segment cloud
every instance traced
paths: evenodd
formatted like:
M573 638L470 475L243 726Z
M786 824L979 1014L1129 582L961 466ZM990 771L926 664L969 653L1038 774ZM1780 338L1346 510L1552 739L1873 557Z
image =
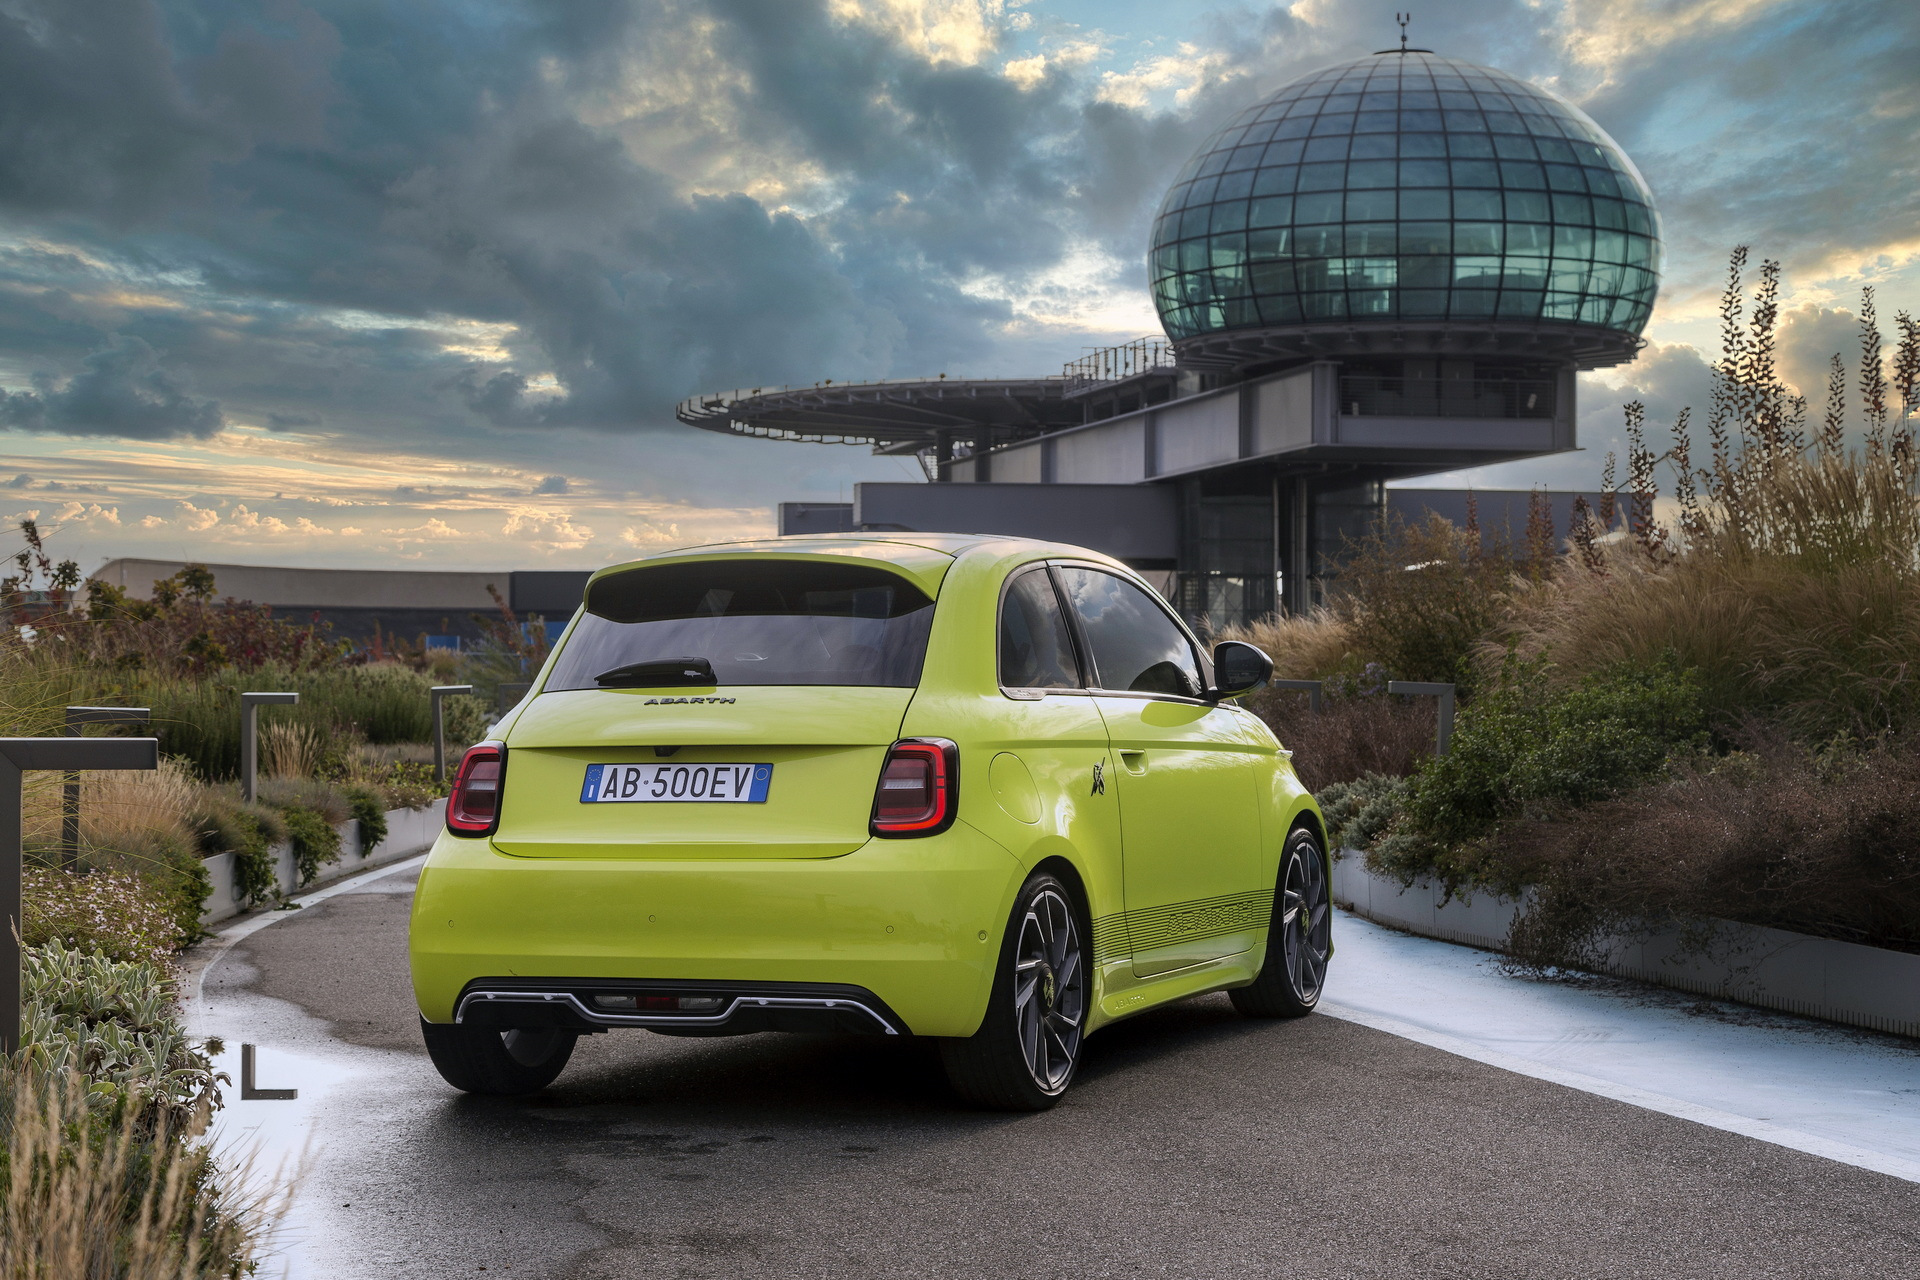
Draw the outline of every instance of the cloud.
M14 489L23 489L31 486L33 478L29 473L21 472L5 483L4 487Z
M121 522L117 507L105 508L96 503L83 504L75 500L62 504L53 517L55 522L64 525L77 523L89 527L102 527L119 526Z
M559 495L568 493L571 487L568 478L562 475L548 475L541 480L533 491L537 495Z
M115 336L110 346L86 356L80 372L60 386L49 378L38 379L35 391L0 392L0 425L16 430L56 432L71 435L117 436L141 439L211 436L225 424L218 401L193 399L181 378L161 368L155 350L139 337Z
M459 530L437 517L426 519L421 525L408 528L387 528L380 531L382 535L396 540L401 544L454 539L461 536Z
M565 513L524 508L511 512L501 531L508 539L545 552L582 549L592 542L594 534L591 528L574 524L572 516Z
M182 499L179 503L180 512L177 522L188 532L199 533L211 529L220 522L221 517L219 511L209 508L200 508L190 501Z

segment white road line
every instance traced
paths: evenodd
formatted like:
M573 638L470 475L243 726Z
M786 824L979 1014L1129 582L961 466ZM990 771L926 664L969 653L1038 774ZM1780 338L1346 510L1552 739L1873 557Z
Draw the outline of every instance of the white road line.
M1920 1162L1876 1152L1754 1118L1737 1115L1659 1093L1545 1065L1537 1061L1490 1049L1472 1042L1388 1017L1323 1000L1317 1008L1322 1013L1505 1070L1733 1133L1920 1184Z
M261 912L215 933L211 939L196 946L188 966L194 1002L204 1002L204 977L234 945L271 924L296 914L293 910L270 909ZM390 863L291 899L302 907L309 906L391 874L417 866L427 860L428 850L414 856Z

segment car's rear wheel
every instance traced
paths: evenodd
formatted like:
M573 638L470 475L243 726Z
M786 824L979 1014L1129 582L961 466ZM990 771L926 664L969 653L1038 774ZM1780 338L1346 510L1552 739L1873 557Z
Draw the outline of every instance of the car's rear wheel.
M1330 898L1325 857L1315 836L1307 829L1296 829L1287 841L1277 882L1265 960L1260 974L1252 984L1229 991L1231 1001L1242 1014L1257 1017L1300 1017L1311 1012L1320 998L1330 954Z
M466 1092L484 1095L507 1096L530 1094L548 1086L564 1069L574 1048L577 1033L556 1028L500 1029L428 1022L422 1018L421 1029L429 1057L447 1083Z
M954 1090L973 1105L998 1110L1038 1111L1051 1107L1070 1084L1079 1062L1087 1015L1089 984L1079 909L1071 890L1055 877L1040 872L1028 880L1018 896L1007 929L989 1004L981 1028L972 1037L942 1041L942 1057Z

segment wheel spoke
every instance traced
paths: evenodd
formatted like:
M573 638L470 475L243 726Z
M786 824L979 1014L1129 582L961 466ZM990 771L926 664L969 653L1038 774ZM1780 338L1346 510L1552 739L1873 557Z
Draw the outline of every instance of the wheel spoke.
M1038 985L1038 976L1029 976L1024 981L1017 979L1014 986L1014 1006L1016 1010L1023 1010L1031 1004Z

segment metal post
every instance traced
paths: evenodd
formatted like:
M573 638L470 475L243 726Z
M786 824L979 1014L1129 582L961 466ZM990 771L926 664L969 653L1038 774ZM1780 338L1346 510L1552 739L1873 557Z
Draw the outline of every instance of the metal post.
M436 686L431 689L431 700L433 739L433 755L434 775L436 783L445 783L445 753L443 700L445 696L457 694L471 694L474 689L471 685Z
M87 724L142 724L150 719L150 709L141 707L69 706L65 708L64 736L82 737L82 727ZM67 771L63 779L61 862L63 869L71 869L78 858L81 781L79 772Z
M256 798L258 757L257 724L257 710L259 706L296 704L300 698L298 692L241 692L241 783L243 800L250 802Z
M1388 693L1417 696L1432 696L1437 698L1436 755L1445 755L1448 750L1453 727L1455 707L1455 684L1448 682L1423 682L1389 681Z
M0 1054L10 1054L19 1048L22 992L21 939L24 926L22 899L23 857L22 774L34 770L66 771L128 769L152 770L158 768L158 744L155 738L118 738L88 739L57 737L49 738L0 738Z
M1322 710L1323 681L1298 679L1271 679L1268 684L1273 688L1303 691L1309 694L1310 710L1317 714Z
M531 682L502 682L497 687L497 715L502 715L524 698L531 688Z

